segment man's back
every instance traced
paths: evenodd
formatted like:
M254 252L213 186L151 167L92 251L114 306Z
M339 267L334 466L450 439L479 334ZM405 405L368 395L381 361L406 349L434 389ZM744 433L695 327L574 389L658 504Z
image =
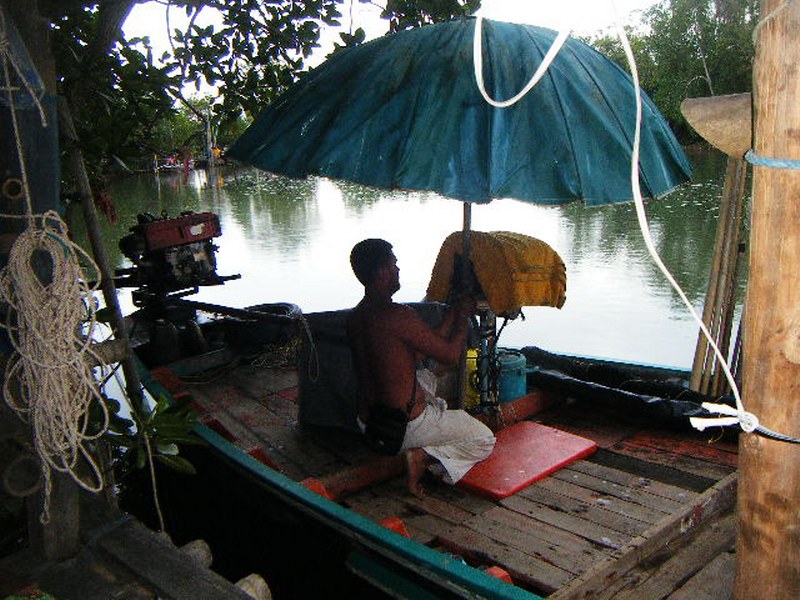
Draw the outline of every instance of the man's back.
M415 375L416 354L413 343L414 331L418 330L420 325L426 327L412 309L395 303L380 303L365 299L352 311L348 324L348 332L361 393L359 401L359 417L365 421L372 402L380 402L405 410L415 389L414 381Z

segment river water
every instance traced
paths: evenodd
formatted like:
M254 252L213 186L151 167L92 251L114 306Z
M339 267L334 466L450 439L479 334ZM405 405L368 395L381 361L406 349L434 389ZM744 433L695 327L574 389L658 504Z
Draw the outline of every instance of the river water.
M349 252L354 243L366 237L383 237L393 244L400 268L401 290L394 296L397 301L418 301L424 296L441 243L452 232L462 229L462 203L429 193L391 192L323 179L295 180L269 177L252 169L225 172L210 182L205 171L192 171L186 179L181 173L129 175L114 182L110 191L119 217L115 226L100 218L112 267L130 266L116 244L135 222L137 213L178 215L182 211L213 211L220 216L222 235L216 239L219 275L241 274L241 278L220 286L206 287L190 299L237 307L274 302L292 302L308 313L355 306L363 291L349 268ZM578 202L560 206L538 206L511 200L498 200L472 209L472 228L484 231L508 230L543 239L560 254L567 268L567 300L563 308L524 307L524 318L509 323L502 332L499 345L509 347L535 345L551 351L683 368L691 365L699 328L647 253L632 204L588 208ZM690 155L696 171L692 182L664 197L647 203L648 224L660 256L700 314L709 274L724 173L724 158L716 153L704 152ZM130 289L118 291L123 311L131 310ZM78 241L86 239L79 217L72 226Z

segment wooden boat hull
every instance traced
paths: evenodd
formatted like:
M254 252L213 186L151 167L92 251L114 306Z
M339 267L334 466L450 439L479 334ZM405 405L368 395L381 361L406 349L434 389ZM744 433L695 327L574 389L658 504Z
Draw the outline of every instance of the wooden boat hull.
M237 475L248 481L231 482L231 485L244 485L256 494L260 505L272 506L275 501L283 509L278 518L284 521L293 519L310 520L343 543L347 551L343 565L355 572L379 589L403 590L401 597L413 598L434 597L517 598L533 599L538 597L470 566L456 556L449 556L427 547L338 504L268 466L216 431L207 425L198 425L195 431L209 446L204 450L213 455L213 459L223 461L228 473ZM144 382L146 387L155 393L168 394L167 390L152 378ZM309 574L309 566L305 564L302 571ZM179 486L185 485L185 479L181 478ZM298 556L297 561L305 561L304 556ZM299 587L303 587L303 582L295 582Z
M213 381L202 382L190 372L193 360L171 369L147 369L144 384L155 394L191 394L202 422L196 433L208 443L204 451L225 465L227 476L213 480L201 473L190 487L184 478L175 493L193 487L195 498L205 496L204 487L220 488L223 497L244 486L248 491L236 506L209 508L210 536L216 526L237 529L214 555L242 554L241 548L277 543L267 531L257 532L255 523L293 522L294 531L312 538L301 545L306 549L322 538L335 546L331 554L311 559L316 566L333 564L395 597L557 598L580 597L610 598L626 584L625 573L680 542L731 510L735 493L736 447L729 443L712 444L697 434L649 422L649 428L581 399L552 405L553 394L540 393L507 405L504 417L526 418L594 439L601 449L596 456L578 462L505 499L495 502L434 481L427 499L421 500L405 495L398 461L393 467L364 448L354 436L339 428L333 438L317 427L300 425L297 386L309 364L301 359L298 368L265 368L241 364ZM220 525L224 513L236 513L246 524ZM725 534L716 536L712 545L727 553L731 544ZM491 574L498 566L514 585ZM293 561L302 563L305 552L295 547ZM387 527L399 519L405 536ZM247 564L248 572L270 569ZM313 332L315 316L307 315ZM514 414L525 404L525 415Z

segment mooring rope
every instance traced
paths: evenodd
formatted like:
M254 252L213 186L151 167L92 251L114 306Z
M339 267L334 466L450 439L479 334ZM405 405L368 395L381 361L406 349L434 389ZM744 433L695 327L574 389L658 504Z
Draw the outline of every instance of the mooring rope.
M616 12L616 6L612 0L617 33L629 66L634 87L636 112L634 138L631 151L631 183L636 214L646 248L656 266L676 292L705 337L717 358L730 387L735 401L735 407L713 403L703 403L702 407L710 413L721 415L717 417L693 417L689 419L692 426L701 431L707 427L738 425L744 432L754 432L769 438L790 443L800 443L799 439L776 432L760 424L756 416L746 410L739 390L726 359L684 292L660 257L651 236L639 181L639 157L641 138L642 110L642 96L636 63L627 35ZM532 78L518 94L506 101L497 101L489 97L484 86L482 66L481 18L477 18L474 32L473 47L473 58L476 83L486 102L497 108L504 108L518 101L535 86L547 70L572 30L566 27L560 31ZM771 162L767 166L797 169L798 161L781 159L760 159ZM759 23L757 30L796 0L784 0L779 7ZM758 157L752 150L747 157L754 164Z
M48 523L53 471L69 474L78 485L91 492L100 492L104 484L101 469L86 445L104 433L109 423L108 409L98 389L86 355L97 358L90 348L95 322L94 290L87 282L100 280L99 270L90 256L68 238L68 227L56 212L50 211L38 216L33 214L23 147L16 116L10 64L40 110L42 126L46 126L41 106L13 56L9 45L4 15L0 12L0 54L2 58L4 81L19 162L25 208L24 214L2 214L1 218L25 218L28 226L16 239L10 250L7 264L0 272L0 300L8 306L3 324L14 350L7 364L3 389L4 400L32 429L34 447L40 460L44 482L44 500L40 521ZM93 405L98 408L99 423L90 423L90 409ZM90 278L84 274L80 261L94 271Z

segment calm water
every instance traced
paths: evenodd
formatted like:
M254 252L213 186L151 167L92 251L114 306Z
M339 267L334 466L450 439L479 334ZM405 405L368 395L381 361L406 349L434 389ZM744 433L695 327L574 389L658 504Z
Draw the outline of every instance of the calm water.
M242 278L218 287L203 288L193 299L239 307L266 302L293 302L309 313L354 306L363 290L350 271L348 259L352 245L364 237L382 237L392 242L399 260L402 289L394 297L400 301L418 301L424 296L439 248L446 236L462 227L462 203L427 193L386 192L323 179L293 181L247 170L227 174L210 186L204 172L193 172L186 183L180 174L131 176L117 181L111 190L119 217L116 227L103 222L109 257L115 267L128 266L116 245L141 212L179 214L182 210L213 211L220 216L223 234L216 240L219 275L241 274ZM632 204L588 208L579 203L550 208L509 200L473 207L472 228L485 231L504 230L527 234L547 242L561 255L567 267L567 300L563 308L526 307L524 317L507 325L499 343L510 348L533 344L553 351L680 367L691 365L698 330L685 307L650 259L640 234ZM724 160L719 154L703 153L692 157L696 172L694 182L648 205L647 212L652 234L661 257L700 313L707 283L723 180ZM131 308L130 290L122 289L119 297L124 310ZM73 226L77 239L83 240L82 223L78 217Z

